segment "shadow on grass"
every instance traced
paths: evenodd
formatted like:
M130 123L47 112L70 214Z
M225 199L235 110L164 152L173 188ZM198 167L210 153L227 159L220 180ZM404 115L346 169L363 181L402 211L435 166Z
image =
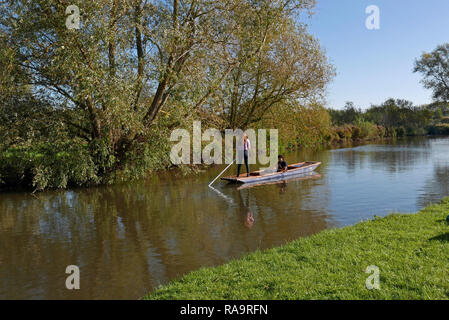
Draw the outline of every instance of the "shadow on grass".
M449 241L449 232L444 234L443 234L430 238L429 241Z

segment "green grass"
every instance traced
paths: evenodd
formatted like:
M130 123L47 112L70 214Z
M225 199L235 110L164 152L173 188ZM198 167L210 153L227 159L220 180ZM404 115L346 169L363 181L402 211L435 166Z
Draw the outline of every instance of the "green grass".
M393 214L381 219L375 219L339 229L327 230L310 237L300 239L280 247L256 252L218 267L200 269L157 289L144 298L149 299L449 299L449 227L445 220L449 212L449 198L445 198L441 203L427 207L416 214ZM368 275L365 271L369 265L377 265L380 270L380 290L368 290L365 285Z

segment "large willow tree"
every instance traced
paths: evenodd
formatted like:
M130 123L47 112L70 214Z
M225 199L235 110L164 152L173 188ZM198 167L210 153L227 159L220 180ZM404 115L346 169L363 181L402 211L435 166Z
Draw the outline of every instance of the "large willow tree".
M90 146L91 153L109 154L108 165L111 169L130 154L142 153L156 147L147 144L150 135L167 135L165 131L184 124L194 118L219 122L224 127L246 126L257 120L274 105L285 100L315 96L329 80L329 68L316 41L309 36L300 22L303 13L310 13L315 0L118 0L5 0L0 3L0 37L5 46L0 55L8 57L7 71L21 76L9 76L13 81L1 79L3 98L18 88L25 88L38 101L54 110L50 118ZM78 12L66 12L67 8L74 5L79 8L80 29L69 29L65 23Z

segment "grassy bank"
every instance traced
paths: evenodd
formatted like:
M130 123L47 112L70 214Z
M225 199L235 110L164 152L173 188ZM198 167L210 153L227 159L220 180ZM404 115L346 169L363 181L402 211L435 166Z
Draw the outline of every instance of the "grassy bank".
M427 207L416 214L394 214L339 229L327 230L310 237L300 239L280 247L260 252L256 252L218 267L200 269L155 290L145 299L449 299L449 227L445 220L449 212L449 198L445 198L441 203ZM370 264L380 268L380 290L368 290L365 283L369 275L365 271Z

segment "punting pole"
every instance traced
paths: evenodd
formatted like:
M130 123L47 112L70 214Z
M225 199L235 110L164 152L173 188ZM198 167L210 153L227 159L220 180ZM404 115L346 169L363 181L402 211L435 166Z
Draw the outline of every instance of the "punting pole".
M223 194L223 193L211 186L209 186L210 189L214 191L219 195L231 205L235 204L234 203L234 201L229 197Z
M235 159L219 174L213 181L212 180L208 186L211 187L212 184L227 170L236 160Z

